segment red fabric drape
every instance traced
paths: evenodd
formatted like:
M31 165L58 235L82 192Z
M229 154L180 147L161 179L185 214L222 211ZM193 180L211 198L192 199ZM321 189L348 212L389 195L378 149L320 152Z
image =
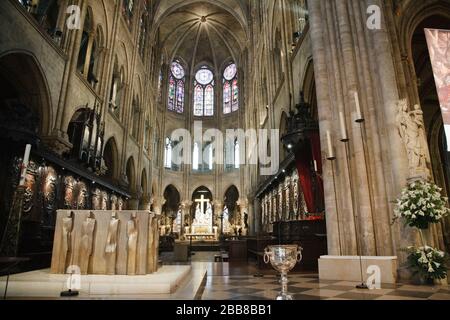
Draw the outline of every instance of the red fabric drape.
M309 144L306 143L302 148L297 151L296 156L296 165L299 177L299 180L306 204L308 212L314 212L315 207L314 204L314 196L312 190L312 178L310 165L311 163L311 150Z
M316 179L316 175L313 174L312 165L314 160L316 161L319 175L322 173L322 164L320 142L320 138L318 133L312 133L309 137L309 143L305 143L303 147L296 152L296 165L298 172L300 185L302 189L308 212L311 213L315 213L316 209L319 205L315 199L313 191L313 179ZM323 199L323 184L319 177L317 180L317 199Z

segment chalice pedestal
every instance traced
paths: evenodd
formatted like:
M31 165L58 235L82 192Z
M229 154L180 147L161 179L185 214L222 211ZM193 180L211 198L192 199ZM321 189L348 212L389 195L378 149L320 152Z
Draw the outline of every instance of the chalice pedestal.
M302 258L302 253L301 255L302 248L297 245L275 245L271 246L266 246L264 254L264 261L266 264L270 262L273 268L278 271L281 275L281 291L278 295L276 300L292 300L292 296L287 293L288 282L287 273L294 268L294 267Z

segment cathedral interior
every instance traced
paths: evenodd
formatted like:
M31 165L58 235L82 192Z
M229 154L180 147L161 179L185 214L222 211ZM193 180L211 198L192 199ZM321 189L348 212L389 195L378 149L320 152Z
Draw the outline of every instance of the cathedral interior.
M450 255L450 216L445 216L424 231L395 220L397 198L411 181L437 184L447 205L450 193L450 150L447 144L444 96L436 85L437 65L446 76L447 100L450 104L450 32L445 57L436 63L427 43L427 30L450 30L450 0L2 0L0 6L0 290L7 289L6 276L18 277L26 272L50 272L54 277L70 273L74 265L81 274L139 277L186 265L193 269L182 275L194 281L202 273L193 297L170 291L163 294L189 299L275 299L281 284L276 284L276 271L270 267L275 249L296 247L290 272L291 299L450 299L450 288L444 276L426 290L417 288L404 247L428 245ZM359 291L355 289L371 261L381 269L382 290ZM9 291L12 297L27 297L11 278ZM136 292L151 300L156 292ZM96 297L80 289L83 297Z

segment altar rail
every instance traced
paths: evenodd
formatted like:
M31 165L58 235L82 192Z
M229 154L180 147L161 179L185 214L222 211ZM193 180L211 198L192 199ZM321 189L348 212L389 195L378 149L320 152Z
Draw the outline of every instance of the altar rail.
M158 258L159 228L158 216L148 211L99 211L77 210L58 210L54 240L51 269L51 273L111 274L126 275L142 275L157 272Z

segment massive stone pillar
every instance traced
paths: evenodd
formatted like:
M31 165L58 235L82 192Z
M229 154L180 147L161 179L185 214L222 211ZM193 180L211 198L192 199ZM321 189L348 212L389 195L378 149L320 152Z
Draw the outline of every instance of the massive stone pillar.
M382 30L372 30L367 27L367 20L370 16L365 14L369 5L377 3L383 15L385 11L380 1L322 0L309 0L310 32L314 62L322 151L322 156L324 160L323 177L324 182L329 254L353 255L360 253L364 255L393 255L400 248L415 241L411 231L398 225L391 226L393 211L392 203L406 182L407 174L406 169L408 164L405 148L400 138L395 120L396 102L400 99L394 71L392 54L389 44L390 40L382 15ZM327 130L330 134L336 157L335 162L327 161ZM339 119L342 112L348 134L349 142L341 142L341 128ZM365 122L356 122L357 114L356 94ZM339 249L339 237L342 242L342 253ZM347 222L338 226L337 220Z

